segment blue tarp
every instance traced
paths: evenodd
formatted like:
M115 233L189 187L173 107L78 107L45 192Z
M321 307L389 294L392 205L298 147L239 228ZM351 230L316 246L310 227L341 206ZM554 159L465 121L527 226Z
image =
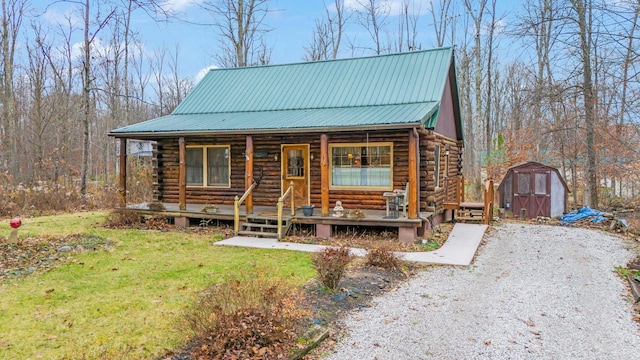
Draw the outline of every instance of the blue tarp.
M594 210L587 206L586 206L581 209L564 215L560 219L562 224L572 224L577 221L582 219L587 218L593 217L592 222L597 223L605 220L604 213L598 210Z
M590 222L597 223L607 220L606 219L603 212L596 210L594 210L587 206L586 206L581 209L567 214L560 218L561 224L565 225L569 225L579 220L587 218L593 218ZM628 228L628 225L625 219L615 219L618 221Z

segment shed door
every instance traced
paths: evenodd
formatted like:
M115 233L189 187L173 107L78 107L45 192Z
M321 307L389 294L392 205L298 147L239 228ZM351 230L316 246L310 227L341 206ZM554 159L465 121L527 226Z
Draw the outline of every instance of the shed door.
M295 204L296 208L301 206L310 204L309 195L309 145L304 144L302 145L282 145L282 194L287 190L292 181L294 185L293 194L295 198ZM288 197L283 204L288 207L290 203Z
M514 216L520 216L522 209L525 209L527 218L531 218L539 216L550 217L550 171L542 170L528 170L526 171L514 171L514 208L513 206Z

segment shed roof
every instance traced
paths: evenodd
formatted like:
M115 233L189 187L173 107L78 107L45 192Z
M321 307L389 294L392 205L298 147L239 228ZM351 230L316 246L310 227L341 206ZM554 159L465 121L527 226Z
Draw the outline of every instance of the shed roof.
M292 64L210 70L179 106L170 115L112 130L109 135L124 137L212 132L231 132L235 133L257 131L340 129L344 128L421 126L434 128L447 79L451 77L455 88L455 77L452 48L437 49L378 56Z
M511 166L507 171L500 182L498 187L498 191L502 191L505 181L504 181L510 174L519 169L524 168L532 168L543 169L555 172L562 184L565 189L566 193L569 193L570 191L564 179L557 168L533 161L527 161Z

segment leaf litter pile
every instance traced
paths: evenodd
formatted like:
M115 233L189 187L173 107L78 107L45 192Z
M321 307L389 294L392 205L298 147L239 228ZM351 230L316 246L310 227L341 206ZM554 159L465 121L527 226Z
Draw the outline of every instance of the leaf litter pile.
M88 251L93 251L111 246L111 242L105 238L96 235L84 234L76 234L72 235L57 237L48 236L38 237L28 237L11 244L7 239L0 238L0 282L10 279L25 277L37 271L49 271L57 262L76 261L72 256L73 252Z

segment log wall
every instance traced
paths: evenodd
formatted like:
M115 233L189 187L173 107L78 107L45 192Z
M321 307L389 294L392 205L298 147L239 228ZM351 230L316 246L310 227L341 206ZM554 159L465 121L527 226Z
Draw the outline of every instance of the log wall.
M254 190L253 204L259 206L275 205L281 193L281 144L310 144L310 150L310 197L311 203L319 207L321 203L321 184L320 147L321 133L311 134L270 135L253 135L254 153L267 153L266 157L254 156L254 179L260 179L260 185ZM231 145L231 188L209 188L187 187L186 194L187 203L206 204L232 204L235 196L244 194L245 184L244 177L246 136L239 136L222 135L203 138L186 138L186 145ZM420 192L420 211L432 211L440 209L444 200L444 191L442 187L436 189L432 171L434 164L433 152L435 143L441 144L442 159L444 159L445 146L449 149L450 157L449 176L458 175L458 156L462 146L455 141L430 131L423 131L420 135L420 147L419 158L420 170L418 175ZM409 130L403 129L395 132L389 131L351 132L327 133L329 144L344 143L393 142L393 189L404 189L409 179L408 160ZM179 187L179 148L177 139L164 139L158 141L155 157L157 162L157 169L154 173L154 193L159 201L178 203ZM337 200L341 200L345 208L374 209L381 210L385 209L385 200L382 196L384 191L340 190L330 190L329 199L332 208ZM435 208L429 205L430 201L436 203ZM445 170L441 159L441 173ZM277 153L278 160L274 161Z
M455 185L445 186L447 178L454 179L458 176L462 176L461 164L462 152L462 142L444 136L433 131L426 131L421 134L420 143L420 184L421 198L420 209L426 211L440 213L444 210L442 205L447 197L451 198L455 198ZM440 162L439 173L440 177L439 182L440 186L436 188L435 170L435 149L438 144L440 145ZM449 162L448 173L445 174L446 164L445 166L446 151L449 151ZM448 195L444 193L447 191Z

